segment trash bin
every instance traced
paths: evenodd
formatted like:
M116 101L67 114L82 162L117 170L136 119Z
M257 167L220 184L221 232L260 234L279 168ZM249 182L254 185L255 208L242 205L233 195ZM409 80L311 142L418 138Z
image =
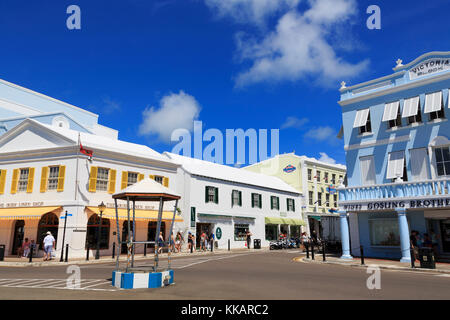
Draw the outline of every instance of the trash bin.
M254 239L254 249L261 249L261 239Z
M420 268L436 269L435 263L435 260L433 250L432 248L420 248L419 250L419 254Z
M4 261L5 251L5 245L0 245L0 261Z

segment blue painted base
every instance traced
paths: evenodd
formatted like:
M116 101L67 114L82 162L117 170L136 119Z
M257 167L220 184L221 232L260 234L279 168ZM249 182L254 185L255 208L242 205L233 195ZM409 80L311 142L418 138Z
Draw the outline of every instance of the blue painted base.
M173 284L174 276L173 270L169 270L161 272L137 273L128 273L116 271L113 271L112 276L112 286L123 289L155 288L160 288L169 285Z
M343 255L339 258L341 259L346 260L353 260L353 257L350 255Z

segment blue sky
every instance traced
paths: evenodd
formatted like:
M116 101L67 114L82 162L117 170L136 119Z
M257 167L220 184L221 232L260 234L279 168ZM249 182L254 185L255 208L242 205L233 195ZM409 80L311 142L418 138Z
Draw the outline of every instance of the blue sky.
M421 1L415 0L378 1L330 0L128 0L117 1L57 0L23 1L3 0L0 4L0 78L54 97L99 114L101 124L118 129L120 139L148 145L158 151L170 151L174 144L166 141L172 127L192 123L193 119L202 120L204 129L215 128L220 130L241 128L280 129L280 153L289 152L320 158L323 153L340 163L345 163L343 143L335 137L341 126L341 112L338 104L340 83L343 79L350 85L391 73L397 59L401 58L406 63L428 51L448 51L450 47L448 16L450 2L446 0ZM68 30L66 26L66 8L73 3L81 8L81 30ZM366 8L373 3L381 8L381 30L368 30ZM169 116L173 123L158 121Z

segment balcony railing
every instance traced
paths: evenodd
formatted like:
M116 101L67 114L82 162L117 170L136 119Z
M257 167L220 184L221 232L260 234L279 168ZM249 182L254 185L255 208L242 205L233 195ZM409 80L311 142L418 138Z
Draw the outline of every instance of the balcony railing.
M339 194L339 201L347 201L370 200L393 198L410 198L422 196L440 196L449 195L450 185L450 178L445 178L447 179L430 180L415 182L406 182L392 183L380 185L338 188Z

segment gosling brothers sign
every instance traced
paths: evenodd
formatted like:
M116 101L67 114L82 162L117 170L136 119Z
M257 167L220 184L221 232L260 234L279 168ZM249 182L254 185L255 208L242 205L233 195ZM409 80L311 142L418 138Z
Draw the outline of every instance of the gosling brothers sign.
M409 73L410 79L412 80L428 75L448 70L450 70L450 58L432 58L434 59L429 59L423 62L410 70Z
M394 210L399 208L410 209L416 209L439 208L450 208L450 198L440 198L436 199L409 200L397 201L386 201L370 202L355 204L343 204L340 206L343 210L348 211L371 211Z

